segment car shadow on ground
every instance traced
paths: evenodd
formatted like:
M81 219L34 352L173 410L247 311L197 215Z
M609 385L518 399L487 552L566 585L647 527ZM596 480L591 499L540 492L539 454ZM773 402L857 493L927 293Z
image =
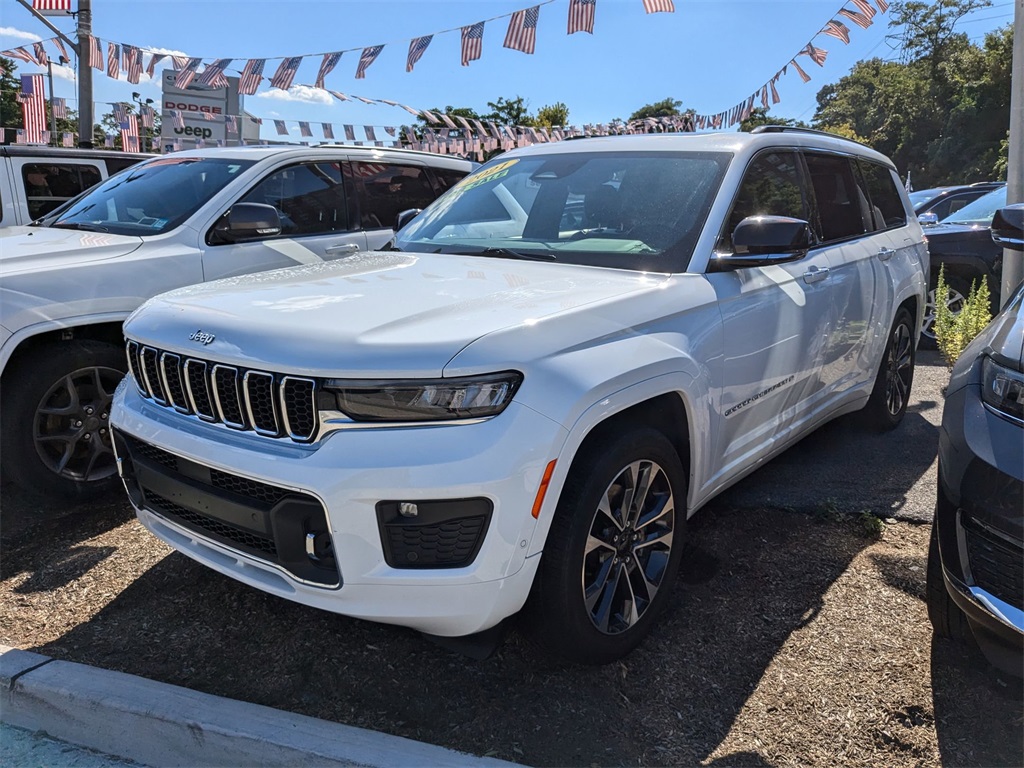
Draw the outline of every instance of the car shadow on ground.
M17 589L21 593L57 589L76 580L114 552L114 548L80 544L133 519L134 514L124 500L121 489L115 488L100 498L90 502L59 504L23 491L12 484L0 484L0 550L4 554L0 561L0 579L7 580L22 572L32 573ZM43 552L47 558L47 568L39 569L39 557Z
M478 663L438 647L411 631L353 620L297 605L244 586L174 553L136 578L100 611L58 639L32 650L212 693L431 742L480 755L489 754L533 765L696 764L707 759L728 733L736 717L788 635L815 617L826 591L868 542L852 526L781 511L708 510L690 525L685 567L668 613L642 647L621 662L598 668L570 666L548 656L536 638L518 626L493 657ZM769 765L762 757L736 755L728 764ZM49 557L48 547L34 549L32 558Z

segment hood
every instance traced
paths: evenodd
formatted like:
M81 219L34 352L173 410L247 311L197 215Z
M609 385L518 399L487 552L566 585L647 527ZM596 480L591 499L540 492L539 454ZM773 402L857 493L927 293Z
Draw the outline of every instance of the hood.
M0 229L0 275L6 276L18 273L65 267L72 264L101 260L122 256L136 250L143 242L140 237L59 228L20 226Z
M930 241L934 239L941 241L984 236L990 238L990 228L978 225L971 225L944 223L940 223L930 226L924 227L923 231L926 237Z
M125 335L144 343L196 357L282 373L365 378L400 375L411 377L440 376L445 364L471 342L494 331L532 324L540 319L629 294L655 290L665 278L620 270L453 255L385 252L359 254L348 259L227 279L174 291L150 300L125 323Z

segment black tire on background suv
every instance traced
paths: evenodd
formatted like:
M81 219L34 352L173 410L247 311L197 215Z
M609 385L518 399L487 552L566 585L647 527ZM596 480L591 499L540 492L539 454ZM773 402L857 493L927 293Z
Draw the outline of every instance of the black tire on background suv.
M933 269L933 284L930 288L923 321L920 345L922 349L936 350L937 346L934 329L937 309L937 286L938 272ZM970 282L956 274L948 273L948 267L944 277L947 287L945 303L954 315L959 314L970 291Z
M121 348L104 342L84 339L41 344L5 370L0 415L0 453L3 457L3 475L27 490L52 499L79 501L90 499L111 490L118 480L109 427L109 412L114 390L126 372L125 354Z

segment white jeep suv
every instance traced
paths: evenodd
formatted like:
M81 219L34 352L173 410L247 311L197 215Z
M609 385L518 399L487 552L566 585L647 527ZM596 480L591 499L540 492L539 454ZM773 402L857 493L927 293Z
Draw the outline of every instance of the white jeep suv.
M111 398L125 371L121 322L146 299L171 288L291 265L329 261L381 246L391 238L397 212L426 205L476 167L469 161L403 150L334 146L304 147L278 146L201 150L154 158L112 177L39 219L33 226L0 229L0 370L2 374L0 445L3 476L49 496L78 499L109 488L117 481L108 423ZM87 173L66 161L66 176ZM61 202L54 197L37 198L39 205Z
M132 376L118 389L112 414L119 468L141 523L175 549L246 584L306 605L446 636L470 635L493 627L531 602L540 635L559 653L582 662L601 663L620 657L640 642L667 601L683 555L686 519L711 498L831 418L860 409L881 428L895 427L906 411L927 284L927 254L921 231L889 160L858 143L809 131L763 129L752 134L609 137L536 146L502 155L455 186L376 253L181 289L150 300L124 324Z

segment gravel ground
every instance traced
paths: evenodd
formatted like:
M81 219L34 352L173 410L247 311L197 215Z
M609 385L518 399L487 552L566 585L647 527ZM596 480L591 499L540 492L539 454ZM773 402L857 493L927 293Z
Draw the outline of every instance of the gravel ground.
M927 766L932 765L1024 765L1024 719L1019 682L996 674L975 651L932 639L923 601L928 520L934 500L936 434L946 373L933 356L919 364L914 403L904 426L883 437L863 431L855 414L832 423L738 485L696 516L690 525L683 577L665 619L645 644L623 662L602 668L569 667L552 660L515 626L495 656L476 662L438 647L410 631L353 620L300 606L254 591L176 554L144 532L120 498L63 513L41 507L11 487L2 488L3 522L0 569L0 640L8 645L340 722L535 765Z

